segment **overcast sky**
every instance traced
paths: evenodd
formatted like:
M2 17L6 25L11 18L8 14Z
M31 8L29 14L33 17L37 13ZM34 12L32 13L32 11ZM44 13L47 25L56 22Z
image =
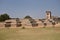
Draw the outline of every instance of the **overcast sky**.
M29 15L34 18L45 18L45 11L49 10L53 13L51 14L55 16L60 16L60 0L0 0L0 14L6 13L10 15L10 17L15 18L22 18L26 16L27 15Z

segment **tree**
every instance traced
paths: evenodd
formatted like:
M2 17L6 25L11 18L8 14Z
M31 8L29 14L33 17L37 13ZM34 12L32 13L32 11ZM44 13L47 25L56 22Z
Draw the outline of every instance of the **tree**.
M0 16L0 22L10 19L9 15L6 13L1 15Z
M28 16L23 17L26 19L32 19L32 17Z
M48 23L43 23L44 25L43 29L44 28L45 28L47 24Z
M0 15L0 22L4 20L3 19Z
M54 28L56 23L54 22L52 22L52 23L52 24Z

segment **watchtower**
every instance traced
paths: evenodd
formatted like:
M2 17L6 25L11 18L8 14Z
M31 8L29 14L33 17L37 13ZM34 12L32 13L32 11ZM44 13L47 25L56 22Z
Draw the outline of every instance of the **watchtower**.
M49 20L51 19L51 11L46 11L46 19Z

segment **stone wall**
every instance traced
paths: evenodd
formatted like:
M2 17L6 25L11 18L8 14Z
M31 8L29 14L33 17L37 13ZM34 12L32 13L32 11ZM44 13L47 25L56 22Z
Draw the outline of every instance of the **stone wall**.
M18 23L16 20L17 19L10 19L12 20L7 20L4 22L0 22L0 28L5 28L5 24L7 24L8 26L9 22L12 22L10 23L11 27L9 28L16 28L17 26L17 24L21 24L21 25L17 27L21 27L32 28L37 27L35 28L44 27L44 23L38 19L34 19L37 25L38 24L37 26L32 26L32 24L29 19L19 19ZM50 22L45 20L44 22L47 23L46 27L53 27L52 23L50 23ZM55 25L55 27L59 27L60 25L60 23L59 23ZM35 24L35 23L34 22L34 24ZM7 23L7 22L8 22L8 23Z
M4 28L5 24L4 26L4 22L0 22L0 28Z

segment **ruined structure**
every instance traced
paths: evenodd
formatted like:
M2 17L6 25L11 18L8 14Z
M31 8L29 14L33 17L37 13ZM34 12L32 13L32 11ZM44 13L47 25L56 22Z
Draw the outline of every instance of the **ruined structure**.
M6 22L0 22L0 28L8 27L12 28L21 27L25 27L27 28L38 27L36 28L40 27L44 27L44 26L48 27L52 27L53 22L54 23L57 25L59 24L56 24L56 19L55 21L53 17L52 19L51 11L46 11L46 17L43 21L43 19L36 19L30 18L32 17L22 19L16 18L12 19L14 18L7 20L4 21Z
M51 19L51 11L46 11L46 19L49 20Z

